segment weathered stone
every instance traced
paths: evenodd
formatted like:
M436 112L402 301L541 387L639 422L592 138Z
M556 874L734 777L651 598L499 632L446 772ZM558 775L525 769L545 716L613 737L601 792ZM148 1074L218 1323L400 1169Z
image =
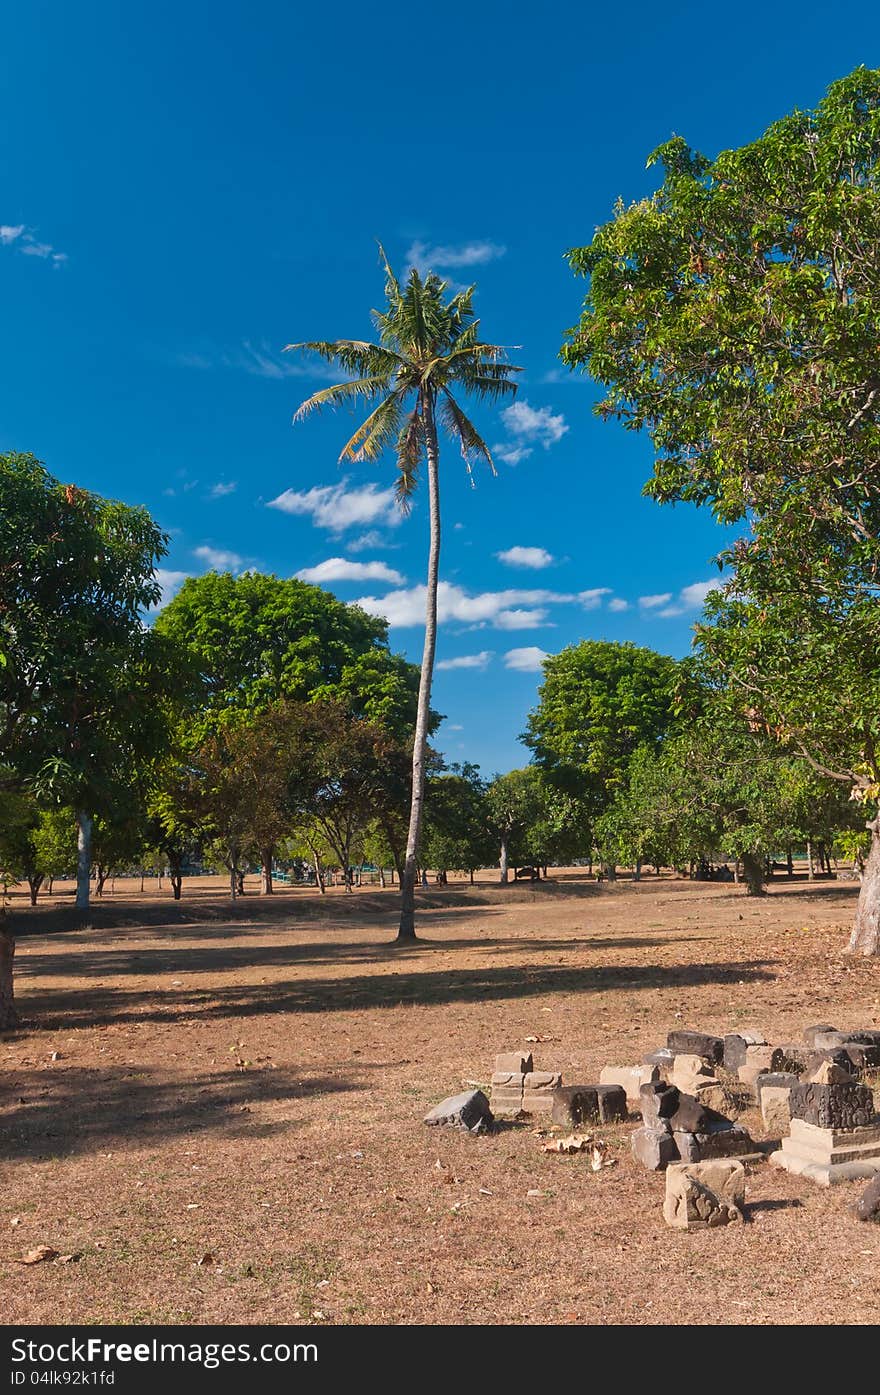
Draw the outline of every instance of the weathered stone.
M804 1081L808 1081L825 1064L834 1064L850 1078L855 1074L855 1068L846 1050L842 1048L825 1048L814 1052L809 1056L803 1076Z
M675 1053L667 1047L663 1047L645 1055L642 1059L644 1065L657 1066L664 1071L668 1071L672 1069L675 1057Z
M880 1173L878 1173L870 1183L855 1206L856 1214L859 1220L880 1224Z
M551 1114L553 1102L552 1092L523 1092L522 1112L528 1114Z
M533 1071L525 1073L523 1083L524 1091L551 1091L559 1087L563 1081L560 1072L537 1072Z
M663 1210L664 1218L671 1227L689 1230L706 1229L742 1220L745 1197L745 1171L742 1163L730 1160L705 1163L682 1163L669 1166L666 1173L666 1190Z
M725 1069L732 1074L736 1074L746 1059L746 1052L748 1044L743 1036L739 1034L729 1034L724 1037L723 1065Z
M799 1083L790 1090L790 1107L792 1119L801 1119L820 1128L851 1129L862 1127L871 1123L875 1116L873 1094L868 1087L854 1083L836 1084Z
M835 1049L843 1046L847 1039L847 1033L835 1029L829 1029L824 1031L814 1030L813 1034L812 1045L815 1050Z
M796 1175L804 1176L824 1187L841 1182L872 1177L880 1171L880 1121L864 1128L847 1129L821 1128L793 1116L790 1135L782 1140L781 1148L770 1155L770 1162Z
M835 1032L839 1030L828 1024L820 1024L808 1027L804 1031L803 1036L804 1042L811 1048L815 1046L816 1042L816 1037Z
M775 1048L766 1044L746 1044L744 1058L737 1072L740 1080L753 1088L758 1075L770 1070Z
M672 1067L667 1076L669 1083L673 1084L686 1093L694 1093L692 1088L698 1080L715 1079L714 1067L710 1066L705 1059L690 1053L679 1053L674 1059Z
M495 1116L514 1117L522 1112L523 1086L523 1073L506 1071L496 1071L491 1078L491 1108Z
M804 1046L798 1043L787 1043L777 1046L774 1050L771 1058L770 1071L776 1073L792 1073L801 1076L806 1072L808 1062L814 1053L811 1047Z
M650 1170L661 1170L680 1158L673 1136L665 1130L643 1127L634 1131L631 1144L633 1155L637 1161Z
M852 1078L851 1073L847 1071L841 1066L827 1059L823 1059L820 1065L807 1076L807 1083L826 1084L842 1084L851 1083Z
M714 1128L694 1134L700 1160L727 1157L751 1157L760 1156L760 1151L747 1131L737 1124Z
M723 1060L724 1044L722 1038L687 1029L676 1029L669 1032L667 1038L667 1047L677 1054L683 1053L697 1055L712 1063L719 1063Z
M566 1128L576 1128L584 1124L599 1121L599 1113L598 1086L570 1086L558 1088L553 1092L551 1115L551 1122L555 1125Z
M628 1113L627 1100L625 1090L619 1086L599 1084L598 1089L599 1115L601 1123L608 1123L626 1120Z
M669 1128L668 1120L678 1107L680 1093L676 1087L667 1085L661 1082L656 1082L643 1085L640 1091L640 1108L645 1125L650 1128Z
M718 1115L724 1116L741 1108L741 1100L737 1099L723 1082L714 1077L692 1079L690 1090L682 1090L683 1094L692 1095L702 1106Z
M781 1136L788 1131L791 1119L789 1098L791 1086L762 1086L759 1097L762 1117L765 1129L771 1134Z
M738 1029L738 1034L750 1045L767 1045L767 1039L762 1030L754 1025L742 1026Z
M696 1137L693 1133L686 1130L678 1130L672 1133L678 1153L680 1159L685 1162L698 1163L700 1159L700 1152Z
M759 1099L762 1091L766 1088L790 1088L801 1081L797 1074L790 1072L767 1072L758 1076L755 1083L756 1094Z
M511 1052L497 1055L495 1059L495 1069L496 1073L508 1072L523 1075L533 1070L533 1058L531 1052Z
M675 1109L669 1119L669 1125L674 1132L683 1131L691 1133L699 1133L722 1124L729 1124L722 1114L704 1104L700 1099L679 1092Z
M848 1039L840 1049L847 1057L852 1067L858 1072L876 1069L880 1064L880 1044L853 1039Z
M484 1132L490 1130L493 1124L493 1116L487 1097L479 1090L471 1090L445 1099L424 1117L424 1124L432 1126L444 1126L457 1127L472 1133Z
M641 1084L659 1081L661 1077L660 1067L655 1066L641 1065L639 1066L606 1066L600 1070L600 1083L604 1085L617 1085L623 1087L628 1102L638 1108Z

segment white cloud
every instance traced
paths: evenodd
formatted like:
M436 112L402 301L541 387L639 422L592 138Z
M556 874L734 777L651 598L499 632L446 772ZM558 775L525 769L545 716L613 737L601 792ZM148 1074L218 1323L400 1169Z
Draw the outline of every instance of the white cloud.
M405 584L405 577L382 561L358 562L339 557L332 557L312 567L303 569L295 574L297 579L317 584L334 581L382 581L397 585Z
M0 229L0 246L12 246L23 255L49 261L57 268L68 260L67 254L57 251L50 243L38 241L25 225L9 225L1 224Z
M331 382L344 381L347 376L343 370L316 357L301 353L287 355L278 351L264 339L258 341L244 340L237 348L231 349L203 343L198 348L176 353L172 360L183 367L205 371L221 368L237 370L255 376L272 380L301 379L313 379Z
M496 628L506 630L537 628L546 623L548 613L546 608L520 609L503 610L498 613L493 622Z
M508 669L523 672L540 672L549 654L537 647L527 647L517 648L507 651L504 657L505 667Z
M653 609L667 604L672 598L672 593L667 592L639 597L639 605L646 609Z
M326 529L337 535L349 528L379 522L384 526L397 526L402 518L393 488L381 489L373 483L349 489L346 480L339 484L328 486L315 486L309 490L300 492L288 488L267 505L291 515L310 516L315 526Z
M539 570L553 565L555 559L552 554L543 548L534 546L514 546L496 554L497 559L509 566Z
M675 618L702 608L710 591L717 588L719 584L715 579L691 584L682 588L673 602L672 594L668 593L658 598L649 598L655 605L663 604L657 613L660 618Z
M344 544L349 552L356 552L390 546L381 533L374 529L361 534Z
M502 245L483 240L475 241L452 245L433 245L417 240L409 248L405 257L407 266L414 267L423 273L429 270L467 268L484 265L503 256L507 249Z
M602 588L595 588L583 591L578 594L577 598L585 610L593 610L599 608L604 597L610 594L610 588L604 587Z
M462 724L452 723L448 725L448 730L452 732L458 732L464 730Z
M184 571L156 568L155 573L155 578L161 586L161 598L155 607L151 607L151 613L156 613L168 603L188 578L190 574Z
M493 651L482 651L476 654L465 655L439 661L436 665L437 670L477 669L485 670L493 656ZM449 730L461 730L461 726L451 726Z
M527 446L517 446L501 443L491 447L491 454L510 466L515 467L525 459L532 455L533 449Z
M220 571L236 571L242 567L244 559L234 552L214 548L207 545L202 545L194 549L194 555L204 562L209 569Z
M511 406L502 410L501 417L508 432L522 441L543 446L546 449L560 441L569 428L562 414L555 414L548 407L534 408L525 399L515 401Z
M237 487L236 482L228 482L218 481L210 487L209 493L211 498L219 498L227 496L235 492Z
M629 608L629 603L625 600L615 596L608 604L609 611L616 613L626 612Z
M470 593L462 587L442 580L438 587L438 623L454 621L473 626L491 624L498 628L511 628L510 622L501 615L510 616L517 607L544 608L551 605L577 603L581 597L578 593L563 593L540 589L508 589L496 592ZM357 603L370 613L382 616L392 625L404 628L424 625L427 587L420 585L411 588L389 592L384 597L362 596ZM533 613L529 623L537 623Z

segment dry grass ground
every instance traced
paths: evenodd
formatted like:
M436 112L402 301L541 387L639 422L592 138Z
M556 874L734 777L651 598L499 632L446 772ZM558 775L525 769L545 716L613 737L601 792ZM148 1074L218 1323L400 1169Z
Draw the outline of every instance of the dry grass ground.
M467 1081L488 1082L494 1055L537 1036L536 1065L561 1069L567 1082L594 1080L605 1062L635 1062L676 1024L722 1032L757 1021L772 1038L794 1038L812 1021L874 1026L880 1022L880 964L842 955L857 888L850 884L778 885L765 900L748 900L738 888L664 879L599 887L573 875L540 888L454 885L426 896L417 948L394 950L394 892L327 895L290 891L269 903L249 896L235 908L202 890L183 900L120 898L95 908L90 929L58 934L70 911L19 912L18 987L25 1025L0 1041L0 1301L6 1322L627 1323L858 1323L875 1321L880 1284L880 1229L856 1223L849 1211L858 1183L825 1191L761 1164L749 1177L750 1220L745 1226L692 1235L669 1231L661 1221L663 1178L635 1167L627 1145L633 1124L603 1130L618 1164L596 1175L584 1158L544 1155L529 1124L477 1139L422 1127L423 1112ZM23 1267L17 1258L42 1243L78 1259ZM743 1119L761 1137L760 1118Z

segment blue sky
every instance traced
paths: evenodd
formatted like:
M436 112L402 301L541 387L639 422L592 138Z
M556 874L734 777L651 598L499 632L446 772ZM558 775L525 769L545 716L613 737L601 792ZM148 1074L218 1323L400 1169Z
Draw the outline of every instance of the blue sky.
M654 187L645 157L674 132L708 153L749 140L794 106L814 104L832 79L880 59L880 19L861 6L801 4L795 25L769 11L699 5L422 7L308 7L286 3L29 3L4 18L0 203L0 449L33 450L58 477L148 507L173 537L165 565L168 587L211 566L302 574L390 616L392 644L418 660L427 520L423 503L403 522L389 504L394 464L338 468L338 449L351 431L346 413L291 426L293 410L323 379L279 351L290 340L365 335L383 286L374 241L381 237L396 268L427 261L456 284L477 280L485 337L513 346L524 371L515 409L475 414L498 455L499 479L480 474L472 490L454 446L443 457L443 587L435 705L448 716L438 741L450 760L475 759L488 772L524 763L517 739L536 694L540 656L583 638L626 639L682 655L722 538L708 516L689 508L660 508L639 496L651 465L650 443L590 415L595 391L556 362L564 330L576 321L583 292L562 258L568 247L586 242L620 195L628 202Z

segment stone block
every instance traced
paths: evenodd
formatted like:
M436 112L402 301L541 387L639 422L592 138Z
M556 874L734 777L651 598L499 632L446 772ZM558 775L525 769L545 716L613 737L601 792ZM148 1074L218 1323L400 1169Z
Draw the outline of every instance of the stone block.
M754 1088L758 1075L768 1072L771 1068L772 1061L774 1054L774 1047L766 1044L746 1044L744 1058L737 1072L740 1081Z
M692 1079L690 1089L682 1092L691 1095L705 1108L723 1116L742 1108L741 1102L721 1081L714 1077Z
M791 1086L770 1086L764 1085L760 1090L759 1098L763 1124L769 1134L782 1136L788 1132L791 1119L789 1099Z
M804 1176L824 1187L841 1182L873 1177L880 1172L880 1123L863 1128L841 1130L820 1128L793 1117L791 1124L791 1134L782 1140L782 1147L771 1155L770 1162L796 1175Z
M875 1117L873 1095L868 1087L854 1083L835 1084L799 1083L790 1090L790 1107L792 1119L801 1119L820 1128L853 1129L871 1124Z
M809 1081L811 1077L815 1075L823 1065L829 1064L834 1065L850 1077L854 1075L856 1070L849 1055L845 1048L825 1048L811 1053L807 1060L806 1067L802 1079Z
M662 1170L671 1163L679 1160L679 1155L673 1135L665 1130L642 1127L633 1132L631 1144L634 1158L649 1170Z
M570 1086L556 1089L553 1093L551 1112L551 1122L560 1127L571 1129L599 1121L599 1111L598 1086Z
M708 1229L742 1220L745 1197L745 1171L741 1162L731 1160L702 1163L682 1163L669 1165L666 1172L666 1190L663 1209L664 1218L671 1227L692 1230Z
M816 1030L813 1033L812 1045L815 1050L837 1049L844 1045L847 1039L847 1033L835 1029L828 1029L824 1031Z
M880 1064L880 1043L865 1042L855 1039L851 1039L846 1041L840 1049L844 1053L855 1070L861 1072L876 1069Z
M816 1042L816 1037L835 1032L839 1030L828 1024L820 1024L813 1026L807 1027L803 1033L804 1042L811 1048L815 1046Z
M674 1029L667 1034L667 1047L677 1054L689 1054L696 1055L712 1063L718 1064L723 1061L724 1044L721 1038L700 1032L687 1029Z
M734 1124L727 1127L716 1127L693 1135L701 1161L717 1158L738 1158L759 1159L763 1156L748 1132L739 1125Z
M655 1066L639 1065L641 1066L605 1066L600 1071L600 1083L604 1085L617 1085L623 1087L628 1102L635 1107L639 1106L641 1084L660 1081L661 1075L660 1069Z
M710 1066L705 1059L690 1053L679 1053L674 1059L673 1064L666 1077L669 1082L685 1092L692 1093L692 1087L699 1079L715 1079L714 1067Z
M813 1048L797 1043L788 1043L777 1046L774 1050L771 1059L770 1070L775 1073L792 1073L801 1076L805 1073L809 1059L814 1055Z
M512 1052L497 1055L495 1059L495 1069L496 1073L508 1072L523 1075L533 1070L533 1058L531 1052Z
M727 1034L724 1038L723 1063L724 1069L732 1074L736 1074L745 1062L748 1043L741 1034Z
M679 1093L676 1107L669 1119L669 1125L674 1132L683 1131L691 1133L700 1133L722 1124L729 1125L730 1121L724 1118L722 1114L708 1106L701 1100L693 1096Z
M674 1086L670 1086L660 1082L653 1082L640 1087L640 1107L645 1127L654 1128L669 1129L668 1120L677 1109L681 1092Z
M525 1073L523 1081L523 1089L530 1092L543 1091L551 1091L561 1086L562 1082L561 1072L537 1072L533 1071Z
M846 1070L840 1065L828 1059L823 1059L820 1065L810 1072L806 1078L807 1083L824 1084L842 1084L851 1083L852 1079L851 1072Z
M455 1127L474 1133L489 1131L493 1124L493 1116L487 1097L479 1090L471 1090L445 1099L424 1117L424 1124L431 1126L444 1126Z
M858 1220L880 1224L880 1173L878 1173L869 1184L854 1208Z
M643 1061L644 1065L655 1065L665 1072L671 1070L673 1066L675 1057L675 1053L667 1047L662 1047L644 1056Z
M628 1108L625 1090L620 1086L600 1084L597 1088L600 1120L603 1123L617 1122L626 1120L628 1113Z

